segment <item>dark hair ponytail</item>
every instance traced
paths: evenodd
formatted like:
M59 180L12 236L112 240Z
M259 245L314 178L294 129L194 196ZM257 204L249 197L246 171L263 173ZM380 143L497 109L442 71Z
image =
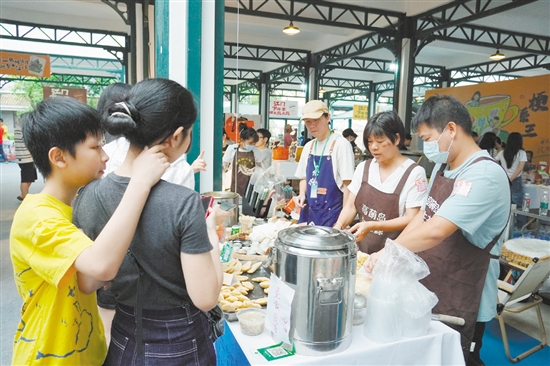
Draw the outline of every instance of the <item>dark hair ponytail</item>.
M164 141L180 127L184 128L184 138L188 133L197 117L197 111L192 94L185 88L178 83L169 79L155 78L141 81L132 87L126 98L109 109L109 113L102 121L105 130L111 134L122 134L128 139L131 145L141 148Z

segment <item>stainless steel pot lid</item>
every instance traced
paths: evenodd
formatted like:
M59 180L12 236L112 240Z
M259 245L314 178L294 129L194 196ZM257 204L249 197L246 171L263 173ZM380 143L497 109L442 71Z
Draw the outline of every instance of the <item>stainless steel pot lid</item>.
M294 247L306 249L323 250L332 250L347 249L351 243L355 243L355 238L352 234L329 227L319 226L294 226L281 230L278 234L277 240L283 244Z

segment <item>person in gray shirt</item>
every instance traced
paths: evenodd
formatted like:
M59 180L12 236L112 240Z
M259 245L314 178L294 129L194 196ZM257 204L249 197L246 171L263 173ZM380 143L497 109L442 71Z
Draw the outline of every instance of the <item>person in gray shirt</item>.
M112 326L109 350L104 365L122 365L158 363L160 358L163 365L216 364L211 325L205 312L216 306L222 282L222 274L216 225L217 215L215 211L205 220L205 211L200 201L199 194L187 188L160 180L151 190L130 247L117 275L111 283L111 289L117 303L116 311ZM81 189L74 204L73 220L90 238L95 238L116 209L128 185L132 172L134 159L142 150L154 144L162 144L169 162L175 161L189 149L193 126L197 113L191 93L176 82L161 78L144 80L136 84L125 98L110 108L102 123L106 130L113 135L121 134L129 140L130 148L122 165L102 180L94 181Z

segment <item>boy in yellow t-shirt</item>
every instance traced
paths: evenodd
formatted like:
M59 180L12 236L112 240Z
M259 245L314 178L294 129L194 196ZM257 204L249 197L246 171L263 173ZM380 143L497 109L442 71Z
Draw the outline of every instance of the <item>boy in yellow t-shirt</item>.
M169 165L161 147L157 145L143 151L133 164L134 174L119 206L96 240L92 241L72 224L72 202L79 188L102 175L108 158L102 148L103 135L98 114L94 109L71 98L60 97L47 99L39 104L35 110L24 116L23 133L24 139L37 167L47 180L41 194L28 195L15 214L10 234L10 251L18 290L23 302L20 323L15 333L12 365L102 365L107 349L97 309L95 290L114 278L128 248L151 187L156 183Z

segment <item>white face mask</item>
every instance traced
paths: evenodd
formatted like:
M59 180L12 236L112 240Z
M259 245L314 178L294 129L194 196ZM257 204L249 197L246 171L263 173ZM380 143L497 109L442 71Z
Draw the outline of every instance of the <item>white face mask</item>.
M423 147L423 152L427 158L435 163L439 163L443 164L446 163L448 158L450 149L454 140L452 139L448 149L446 152L440 152L439 146L438 142L445 131L446 127L445 128L437 140L433 141L425 141Z
M255 146L251 145L246 145L245 143L244 148L244 149L248 151L252 151L253 150Z

